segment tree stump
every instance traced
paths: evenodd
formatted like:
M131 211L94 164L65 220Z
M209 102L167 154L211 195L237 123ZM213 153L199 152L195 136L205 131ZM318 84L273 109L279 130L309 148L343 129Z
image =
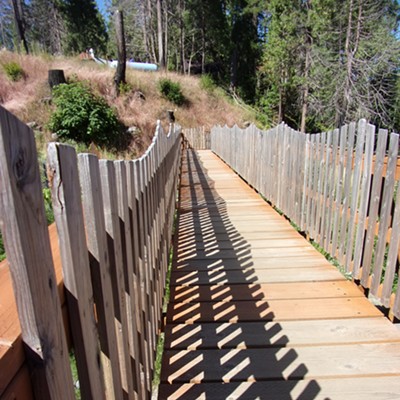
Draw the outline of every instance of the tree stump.
M48 82L51 88L52 90L53 88L53 87L58 85L61 84L66 83L66 81L63 70L55 69L53 70L49 70L48 73Z

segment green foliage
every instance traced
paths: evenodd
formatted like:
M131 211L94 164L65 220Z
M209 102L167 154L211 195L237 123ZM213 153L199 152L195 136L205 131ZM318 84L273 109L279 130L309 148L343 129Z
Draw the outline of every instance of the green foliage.
M88 47L92 47L96 53L105 53L108 36L104 19L98 9L95 0L64 0L62 3L62 12L66 28L66 32L65 47L67 52L72 54L82 52Z
M8 78L14 82L16 82L24 78L24 71L20 65L16 62L13 61L6 63L2 66Z
M167 78L163 78L158 81L158 88L163 97L175 104L179 106L183 105L185 101L185 98L182 92L181 86L178 82L174 82Z
M43 196L45 208L45 212L48 225L49 225L54 222L54 216L51 198L51 192L50 188L44 188L43 191Z
M3 241L2 235L0 233L0 261L4 260L6 258L4 246Z
M204 90L209 93L213 93L216 87L215 83L211 75L207 74L202 74L200 80L200 87Z
M120 95L125 95L131 92L133 88L131 87L133 86L128 83L121 82L119 85L119 89Z
M49 124L49 128L52 132L56 133L58 137L64 140L69 139L87 144L94 143L101 146L113 146L118 138L120 131L120 125L113 109L109 107L105 100L95 95L83 83L77 82L68 85L64 84L56 86L53 91L54 102L56 109L51 116Z
M79 386L79 377L78 375L77 364L75 355L71 350L70 355L70 364L72 375L74 385L75 397L76 400L81 400L81 394Z

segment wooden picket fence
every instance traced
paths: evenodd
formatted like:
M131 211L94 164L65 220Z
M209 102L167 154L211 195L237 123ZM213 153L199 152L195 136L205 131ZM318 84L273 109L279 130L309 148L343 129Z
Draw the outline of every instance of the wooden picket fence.
M75 399L74 386L71 375L67 332L71 332L72 347L76 358L81 396L85 399L150 399L157 341L162 319L162 305L168 265L181 152L181 135L179 127L174 127L167 137L159 124L152 145L141 158L131 161L106 161L89 154L76 154L72 147L55 143L50 144L48 150L49 179L59 244L60 256L51 250L33 131L0 106L0 219L9 268L3 263L0 267L1 278L11 276L23 339L7 336L16 331L18 317L12 314L13 307L9 288L0 294L0 398ZM56 278L54 266L61 261L63 279ZM10 281L1 280L2 288ZM9 309L1 309L4 304L10 304ZM60 280L61 284L61 300L58 286ZM49 233L56 234L52 226ZM65 300L67 307L61 308Z
M203 127L199 127L197 128L190 128L182 130L183 136L184 146L198 150L210 149L211 143L211 137L210 132Z
M213 127L211 134L211 149L304 232L324 250L339 261L348 275L361 284L372 297L390 310L390 315L400 319L400 290L397 284L399 275L400 209L399 181L400 177L399 148L399 135L381 129L375 133L375 127L362 120L335 130L318 134L303 134L282 124L268 131L260 131L253 125L244 130L237 127Z

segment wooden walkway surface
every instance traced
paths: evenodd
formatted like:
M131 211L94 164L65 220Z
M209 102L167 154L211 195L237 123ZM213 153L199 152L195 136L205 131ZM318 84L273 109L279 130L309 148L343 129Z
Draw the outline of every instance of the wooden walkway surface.
M400 330L383 316L364 296L354 284L346 280L340 273L279 215L217 157L209 151L188 151L184 159L174 262L171 278L171 297L166 318L165 343L159 392L159 399L211 399L215 400L234 399L341 399L400 399Z

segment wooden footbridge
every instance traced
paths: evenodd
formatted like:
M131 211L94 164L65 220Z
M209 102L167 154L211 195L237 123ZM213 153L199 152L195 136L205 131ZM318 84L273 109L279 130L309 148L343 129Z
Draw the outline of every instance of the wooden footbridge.
M171 279L171 296L166 317L165 340L159 399L369 399L387 399L400 397L400 332L364 295L356 285L348 280L333 266L277 212L211 151L197 151L187 150L183 164L175 248Z
M399 276L400 205L398 164L399 136L381 130L376 138L374 128L364 121L318 135L303 135L283 125L269 131L215 127L210 135L196 130L185 132L183 141L179 126L171 126L167 136L159 125L152 145L141 158L131 161L107 161L88 154L77 155L71 147L53 143L48 148L48 172L55 222L48 230L45 215L40 174L32 131L0 107L0 219L8 260L0 265L0 400L75 399L77 389L82 399L151 399L152 393L160 399L304 399L400 399L400 303ZM159 388L153 388L159 333L165 334ZM346 277L306 240L311 239L340 263ZM163 312L168 263L171 257L170 300ZM76 361L77 376L70 373Z

